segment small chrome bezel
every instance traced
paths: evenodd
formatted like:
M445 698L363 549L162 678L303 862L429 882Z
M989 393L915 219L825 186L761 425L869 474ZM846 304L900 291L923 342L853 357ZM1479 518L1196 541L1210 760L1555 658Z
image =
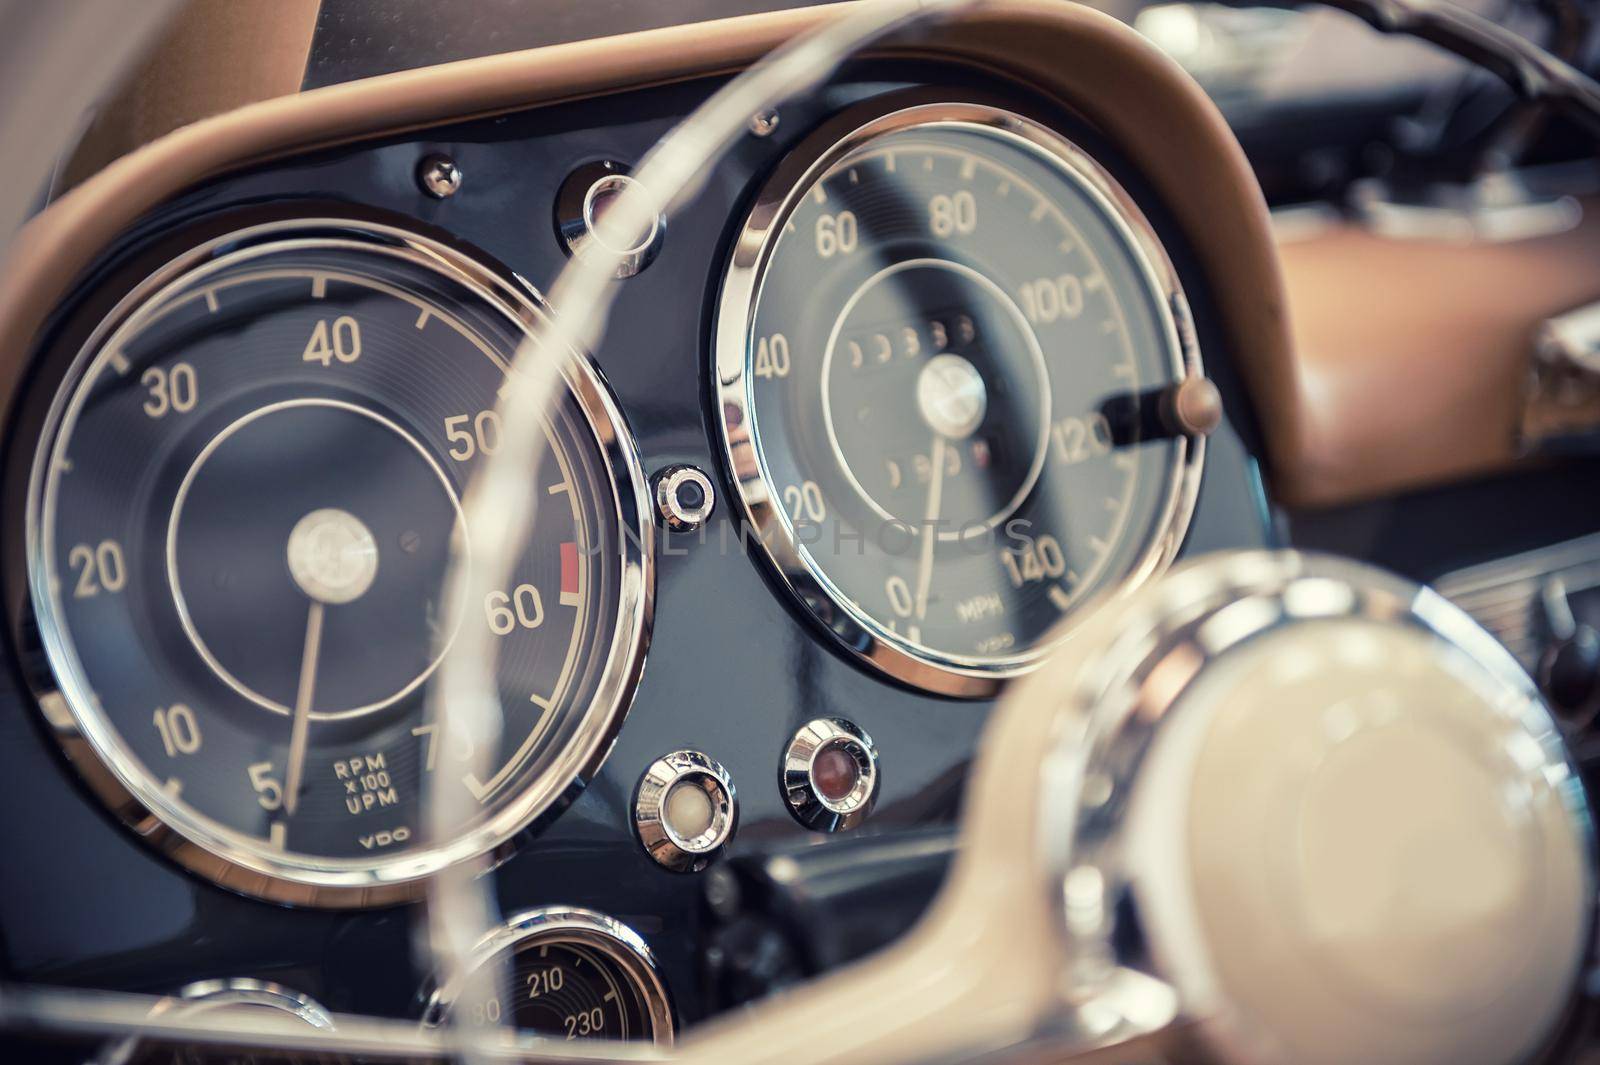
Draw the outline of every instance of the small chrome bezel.
M897 681L935 693L966 698L992 697L1006 680L1033 670L1066 635L1065 628L1018 655L989 659L943 653L921 646L892 631L836 591L830 579L807 559L773 502L780 497L767 478L751 416L750 343L763 276L787 220L812 186L846 157L878 139L913 128L959 128L1003 138L1046 160L1095 204L1120 234L1153 297L1175 380L1204 374L1180 279L1155 230L1129 193L1088 152L1040 122L990 103L913 91L853 108L822 127L784 159L758 194L737 236L725 270L714 321L713 351L718 433L734 494L770 566L801 607L818 623L811 603L832 602L838 613L824 628L849 655ZM1179 437L1177 459L1172 463L1162 513L1153 527L1147 549L1120 584L1130 592L1167 568L1180 549L1197 501L1205 450L1204 437Z
M620 280L636 276L653 262L664 244L667 224L666 214L662 213L651 219L647 229L631 247L611 248L598 231L599 219L595 207L596 199L604 193L638 183L625 165L610 161L601 161L582 165L567 176L557 193L555 204L556 229L564 247L572 256L582 256L596 248L622 254L614 277Z
M436 1028L444 1024L467 983L479 969L494 958L533 942L545 941L572 944L597 950L616 963L641 995L651 1027L651 1040L660 1047L672 1044L676 1032L671 998L651 950L639 934L622 922L598 912L580 907L537 907L516 915L481 938L472 950L468 962L456 980L428 991L422 1021L425 1027Z
M332 1031L336 1026L329 1012L309 996L279 984L252 978L229 978L192 982L171 995L161 999L151 1008L150 1017L168 1016L178 1018L191 1016L200 1011L244 1007L271 1008L293 1017L314 1028Z
M698 751L680 750L665 755L653 762L642 775L634 797L633 822L636 835L647 854L660 865L675 872L696 872L704 869L711 859L731 838L737 823L737 793L730 775L718 761ZM712 820L708 827L696 836L686 838L673 829L664 816L664 805L673 787L688 781L705 790L712 803Z
M673 532L690 532L702 527L714 511L716 499L715 489L709 477L697 467L689 465L674 465L659 471L654 478L658 515L665 526ZM691 484L698 488L702 496L699 505L691 507L685 505L679 497L679 490L686 484Z
M224 978L196 981L154 1002L148 1013L148 1020L181 1023L192 1021L196 1016L214 1011L226 1011L271 1009L321 1032L336 1032L334 1020L327 1010L309 996L282 985L253 978ZM141 1041L137 1035L108 1042L87 1065L123 1065L136 1060Z
M240 837L167 795L148 775L109 722L93 710L94 694L79 663L43 550L49 467L59 446L62 428L87 373L118 337L199 277L280 250L342 248L397 259L440 275L474 294L526 335L546 313L539 293L521 277L506 277L449 245L391 225L355 218L307 217L264 223L213 237L168 261L124 296L83 343L56 387L31 462L24 530L29 595L26 604L36 623L45 661L26 678L47 724L88 787L136 834L186 868L226 888L274 902L323 908L386 906L423 897L430 877L447 867L488 854L496 864L514 852L514 838L571 801L605 761L626 716L646 657L654 609L654 531L649 490L631 434L607 385L587 355L572 358L563 375L600 453L619 530L619 597L617 621L605 650L607 664L580 730L547 770L481 824L446 843L372 863L300 857L294 862L265 847L252 850Z
M837 832L856 827L869 815L877 799L880 780L877 750L870 736L851 721L841 718L823 718L809 722L797 731L786 748L779 772L779 785L789 811L804 827L821 832ZM850 793L837 801L824 797L816 787L812 770L816 758L823 750L839 748L855 761L859 776Z

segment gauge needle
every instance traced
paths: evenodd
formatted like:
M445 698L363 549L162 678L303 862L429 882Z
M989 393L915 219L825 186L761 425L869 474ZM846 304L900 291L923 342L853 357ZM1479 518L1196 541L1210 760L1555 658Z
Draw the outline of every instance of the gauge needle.
M915 615L919 621L925 617L932 576L934 548L937 539L936 528L941 508L942 484L944 471L946 442L943 434L935 433L930 454L931 469L915 600Z
M308 743L310 714L314 693L325 605L319 600L312 598L309 610L286 769L284 804L285 813L292 816L295 812L301 785Z

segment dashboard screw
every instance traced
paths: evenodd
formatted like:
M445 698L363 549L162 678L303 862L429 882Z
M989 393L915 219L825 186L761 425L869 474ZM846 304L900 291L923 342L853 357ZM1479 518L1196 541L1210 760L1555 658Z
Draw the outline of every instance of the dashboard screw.
M419 164L417 173L418 181L423 191L433 198L444 199L451 197L460 189L463 178L463 171L452 158L442 154L434 154L426 157Z
M756 113L749 121L749 129L752 134L758 137L766 137L772 134L778 127L780 118L777 111L769 109Z

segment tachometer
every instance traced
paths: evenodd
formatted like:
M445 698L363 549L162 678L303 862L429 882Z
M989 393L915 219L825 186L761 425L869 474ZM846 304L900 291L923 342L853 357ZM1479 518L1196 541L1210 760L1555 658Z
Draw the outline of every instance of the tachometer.
M950 694L981 694L1040 659L1048 630L1096 591L1145 578L1169 561L1183 536L1195 497L1203 449L1200 434L1174 426L1173 402L1187 381L1215 400L1203 378L1181 291L1151 227L1106 171L1055 132L1017 114L971 102L906 107L839 132L826 129L785 163L752 208L725 279L716 335L719 399L728 458L756 539L808 609L858 656L903 681Z
M506 587L456 613L440 600L452 543L463 534L461 495L477 464L499 444L497 400L511 356L539 309L520 289L444 246L377 226L335 223L272 225L226 238L182 258L133 292L83 349L53 405L33 473L28 523L31 594L50 671L36 679L41 704L88 779L125 818L184 862L228 886L274 899L321 905L378 903L412 896L440 866L497 848L589 775L613 740L642 663L651 589L644 481L619 415L594 371L574 357L561 404L546 420L539 509L525 555ZM423 693L453 638L446 619L457 616L498 636L505 728L486 772L424 715ZM465 789L478 815L449 839L426 839L419 802L434 787Z

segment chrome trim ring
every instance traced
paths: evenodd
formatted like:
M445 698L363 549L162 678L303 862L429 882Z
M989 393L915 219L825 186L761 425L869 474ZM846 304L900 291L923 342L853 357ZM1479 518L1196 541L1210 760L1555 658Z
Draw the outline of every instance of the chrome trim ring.
M320 858L271 851L252 838L222 826L163 790L95 706L95 697L61 617L60 588L53 584L46 522L54 506L47 475L83 381L125 336L199 279L275 251L335 248L400 259L464 287L527 335L545 314L540 295L520 278L503 276L452 247L396 227L356 219L306 218L267 223L215 237L173 259L127 293L84 343L54 393L31 468L25 524L29 600L48 662L30 671L28 683L49 726L89 787L126 825L183 866L225 887L276 902L330 908L385 905L422 898L429 878L444 868L488 853L496 863L512 854L514 836L564 808L599 770L625 719L646 657L654 606L654 528L649 487L625 421L598 370L587 357L574 356L562 374L603 461L618 528L619 613L610 639L596 652L606 656L605 670L576 733L541 774L485 821L440 845L377 860Z
M651 858L664 867L679 872L694 872L703 869L732 836L737 820L737 796L731 776L719 762L698 751L682 750L665 755L651 764L642 776L635 794L633 823L639 841ZM670 793L678 786L697 787L704 791L710 803L711 816L707 827L698 833L686 836L675 829L665 811Z
M879 785L878 754L870 736L852 722L841 718L813 720L798 730L786 749L779 775L781 789L789 812L805 827L822 832L836 832L856 827L869 815L876 801ZM818 788L814 771L817 757L825 751L842 750L855 764L857 777L849 792L837 799L829 798Z
M575 907L542 907L517 914L479 940L456 981L427 991L422 1023L429 1028L442 1026L474 976L492 959L528 945L559 943L594 949L616 964L642 998L651 1028L649 1039L658 1045L671 1045L675 1034L674 1015L670 996L660 974L653 954L641 936L626 924L596 911Z
M186 1023L203 1014L226 1010L230 1021L236 1020L238 1011L245 1012L247 1020L254 1011L271 1010L323 1032L334 1032L336 1026L329 1012L309 996L278 984L251 978L229 978L193 982L158 1000L149 1009L148 1020L170 1023ZM124 1065L139 1060L140 1036L134 1035L108 1042L88 1065ZM260 1019L268 1026L280 1019L276 1014Z
M636 276L654 261L664 243L667 221L665 214L658 214L633 244L624 248L610 247L599 227L605 207L600 201L601 196L615 195L637 182L623 164L603 160L581 166L569 174L558 191L555 203L556 228L566 250L573 256L585 255L593 248L622 254L615 276L618 280Z
M746 372L762 279L786 222L804 195L846 157L877 139L915 127L964 128L1007 140L1045 159L1096 206L1119 233L1151 293L1175 380L1203 376L1201 356L1178 275L1151 223L1112 175L1076 144L1036 121L991 104L913 91L853 108L826 125L782 161L757 197L737 238L723 278L713 340L719 435L735 494L767 560L789 592L815 617L812 604L828 602L837 608L826 627L839 646L856 659L901 682L939 694L971 698L993 696L1006 680L1033 670L1067 635L1066 628L1015 655L991 659L945 653L920 646L885 626L843 595L799 543L782 512L777 487L769 481L752 416L752 376ZM1197 500L1205 450L1204 436L1179 436L1166 488L1164 506L1150 533L1150 545L1119 585L1124 592L1137 588L1169 567L1183 541Z
M329 1012L309 996L278 984L251 978L230 978L195 982L185 986L172 995L159 1000L150 1010L151 1018L164 1016L182 1018L217 1009L252 1008L271 1008L291 1016L314 1028L331 1031L336 1027Z
M660 519L667 528L675 532L690 532L703 526L714 510L716 498L714 487L709 477L696 467L688 465L675 465L658 472L655 478L655 496ZM699 502L692 504L685 501L682 492L686 486L698 493Z

